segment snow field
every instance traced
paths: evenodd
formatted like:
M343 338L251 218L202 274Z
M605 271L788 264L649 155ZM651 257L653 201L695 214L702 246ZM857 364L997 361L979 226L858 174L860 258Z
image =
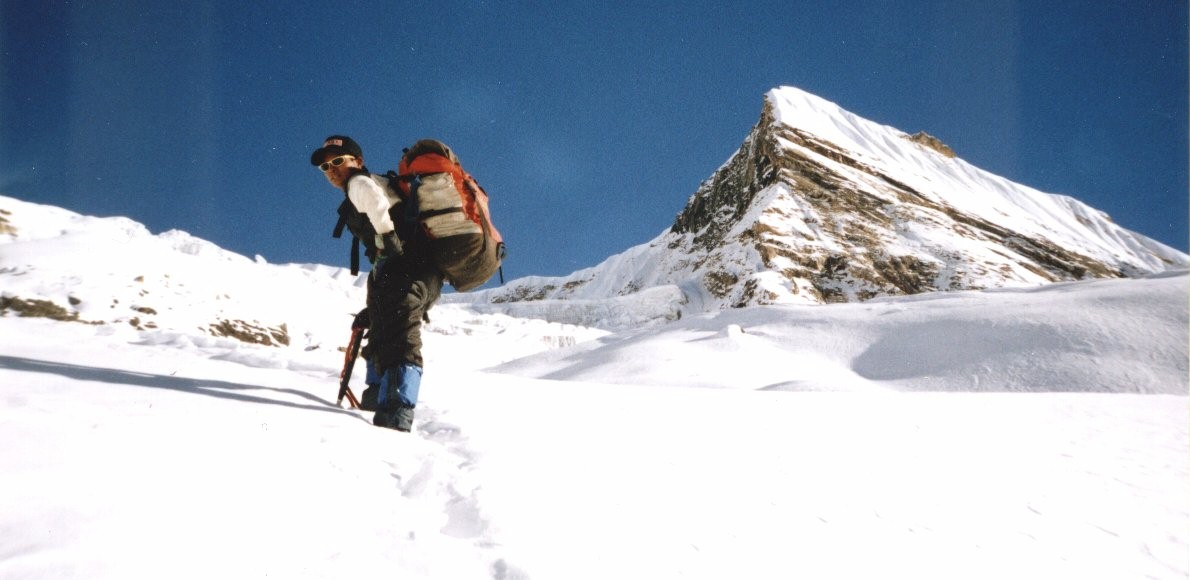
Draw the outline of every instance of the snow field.
M622 332L579 344L574 349L551 351L515 360L492 370L536 378L657 385L800 391L870 391L1045 392L1058 391L1187 394L1188 325L1186 306L1187 278L1184 272L1133 280L1107 280L1054 285L1031 289L943 293L829 306L777 306L737 309L687 318L658 328Z
M83 578L177 577L324 578L391 572L394 576L418 578L793 577L1052 578L1183 577L1187 571L1187 409L1185 396L1064 393L818 393L645 386L604 382L542 380L430 365L414 435L373 428L367 414L333 408L337 359L318 370L244 366L253 356L225 357L193 346L136 344L85 325L6 318L0 360L0 436L20 444L0 455L0 546L0 576ZM230 350L269 351L268 347L226 344Z

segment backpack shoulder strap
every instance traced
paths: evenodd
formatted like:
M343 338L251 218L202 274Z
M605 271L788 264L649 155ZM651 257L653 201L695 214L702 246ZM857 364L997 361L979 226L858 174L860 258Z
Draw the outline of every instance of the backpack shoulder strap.
M366 215L358 211L346 196L337 210L339 217L332 234L333 238L341 238L345 228L351 231L352 235L350 254L350 266L352 275L358 275L360 267L360 245L364 246L370 258L375 250L368 244L374 244L374 233L371 229L371 225Z
M350 271L352 275L358 275L360 263L359 252L359 240L353 233L350 254ZM332 236L337 239L342 237L343 230L347 224L347 219L341 215L340 216L333 231Z
M348 221L348 212L353 211L354 207L346 197L337 210L339 216L331 236L336 239L341 238L344 229L347 225Z

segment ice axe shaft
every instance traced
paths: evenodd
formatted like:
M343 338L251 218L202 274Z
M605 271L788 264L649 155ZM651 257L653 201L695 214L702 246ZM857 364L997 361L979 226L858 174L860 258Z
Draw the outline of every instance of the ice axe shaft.
M345 355L344 366L340 375L340 387L336 404L341 406L344 398L348 399L351 408L356 409L360 408L359 401L349 387L350 381L356 360L358 356L362 342L363 328L353 328L349 344L348 344Z

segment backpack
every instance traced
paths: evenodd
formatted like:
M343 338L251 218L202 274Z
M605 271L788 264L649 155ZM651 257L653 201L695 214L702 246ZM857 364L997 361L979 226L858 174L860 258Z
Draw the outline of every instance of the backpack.
M506 251L501 235L491 222L487 194L461 166L450 148L437 140L420 140L405 151L396 172L389 171L386 176L398 195L406 202L390 208L390 215L405 240L422 235L434 264L456 291L462 292L481 286L500 270ZM367 216L357 211L348 199L339 208L340 218L333 235L338 238L346 225L357 240L364 243L370 259L375 257L374 234ZM352 243L352 274L358 274L358 244Z

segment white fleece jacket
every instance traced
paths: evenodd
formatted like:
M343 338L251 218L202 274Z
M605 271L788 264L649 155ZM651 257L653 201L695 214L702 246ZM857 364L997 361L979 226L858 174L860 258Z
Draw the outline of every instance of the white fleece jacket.
M392 190L389 186L389 180L383 176L361 173L350 178L347 184L347 195L357 210L367 215L373 227L377 233L376 248L384 247L382 236L394 231L395 227L388 212L391 207L396 205L402 201Z

